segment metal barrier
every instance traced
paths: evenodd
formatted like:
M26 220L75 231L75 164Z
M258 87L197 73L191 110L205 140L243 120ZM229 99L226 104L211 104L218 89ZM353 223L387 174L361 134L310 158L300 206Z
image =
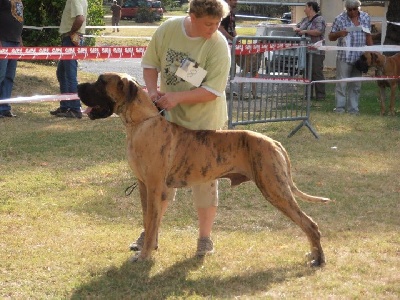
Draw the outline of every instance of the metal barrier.
M258 123L288 121L296 121L300 119L301 123L288 136L293 136L302 126L306 126L316 138L319 138L317 133L310 123L310 97L311 87L310 83L311 73L312 56L307 50L306 46L309 40L303 37L293 37L277 36L280 32L270 34L273 36L237 36L233 41L231 53L232 57L228 98L228 127L232 128L238 125L242 125Z

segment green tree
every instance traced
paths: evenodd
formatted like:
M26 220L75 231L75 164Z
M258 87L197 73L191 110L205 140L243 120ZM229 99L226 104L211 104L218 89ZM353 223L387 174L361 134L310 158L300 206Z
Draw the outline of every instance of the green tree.
M65 6L66 0L24 0L24 25L41 27L46 26L59 26L61 19L62 12ZM60 36L59 38L58 27L53 29L46 29L40 30L28 29L24 29L23 35L24 46L60 46ZM96 26L105 25L103 20L104 14L102 6L102 0L88 0L88 8L87 25L92 25ZM94 45L94 39L87 39L87 45ZM90 29L85 33L90 34L99 31Z

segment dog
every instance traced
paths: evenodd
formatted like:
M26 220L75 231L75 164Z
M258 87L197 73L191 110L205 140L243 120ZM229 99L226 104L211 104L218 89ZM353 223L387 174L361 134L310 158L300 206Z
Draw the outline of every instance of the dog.
M252 77L256 77L258 76L258 72L261 65L261 54L259 53L255 53L257 54L237 55L235 57L235 62L239 67L239 76L246 77L248 73ZM254 81L251 85L251 94L253 99L257 99L257 86L255 82ZM244 87L243 83L239 83L239 88L241 95L244 95Z
M161 203L166 200L169 189L185 187L221 178L230 179L232 188L246 181L252 180L267 200L300 227L307 235L310 245L309 264L318 267L326 262L320 242L320 234L317 224L300 209L293 195L310 202L327 203L331 199L309 195L300 191L292 181L290 160L286 151L280 143L259 133L243 130L190 130L170 122L161 116L157 108L148 95L133 78L125 74L106 73L99 76L96 82L78 84L78 94L82 102L89 107L88 115L91 120L110 117L113 113L119 115L126 128L128 162L138 182L142 208L145 237L142 250L135 255L132 260L146 260L151 258L151 251L155 249L158 230L161 220Z
M356 63L356 67L362 72L367 73L370 66L371 67L375 67L377 72L375 73L379 76L400 76L400 53L388 57L377 52L364 52ZM395 104L396 90L399 84L399 79L395 80L378 80L377 82L379 89L379 96L381 108L380 115L384 115L386 110L385 106L386 98L386 87L390 87L391 91L389 110L389 114L393 116L395 115Z

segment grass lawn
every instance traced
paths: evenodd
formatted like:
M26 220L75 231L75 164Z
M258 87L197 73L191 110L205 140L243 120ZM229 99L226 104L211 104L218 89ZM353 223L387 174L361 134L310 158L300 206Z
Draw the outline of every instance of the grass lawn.
M300 229L264 200L254 184L248 182L232 190L224 179L220 186L220 204L213 234L216 253L202 261L194 258L197 234L197 220L188 189L179 190L176 202L169 207L161 228L159 246L152 261L131 264L128 246L142 230L141 211L138 190L126 197L124 192L135 180L128 166L125 153L125 129L118 117L92 121L85 117L81 120L67 120L50 116L48 111L58 106L52 102L12 105L18 119L0 119L0 272L0 299L275 299L398 299L400 295L400 217L400 150L400 117L380 117L376 83L363 83L359 116L339 115L332 113L334 100L333 85L328 85L328 99L322 103L312 103L311 122L321 136L317 141L305 127L289 139L286 135L296 126L296 122L269 123L244 127L266 134L280 141L288 151L292 161L294 182L305 192L335 199L329 206L299 202L301 208L319 224L327 263L323 268L312 269L305 265L305 254L309 251L307 239ZM35 65L20 61L13 95L58 94L58 87L55 77L55 66ZM93 74L79 73L80 82L96 79Z

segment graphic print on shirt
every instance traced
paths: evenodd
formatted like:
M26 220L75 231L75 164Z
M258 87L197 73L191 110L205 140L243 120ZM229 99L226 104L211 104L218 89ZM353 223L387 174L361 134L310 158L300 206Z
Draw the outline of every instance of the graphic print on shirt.
M177 51L174 50L169 48L167 51L166 56L166 65L164 69L164 73L166 80L166 84L169 85L174 85L174 86L178 84L184 80L177 76L175 74L177 70L185 59L187 59L191 60L188 56L188 54L183 52Z
M11 0L11 12L13 16L18 22L23 23L24 19L23 18L23 7L22 0Z

